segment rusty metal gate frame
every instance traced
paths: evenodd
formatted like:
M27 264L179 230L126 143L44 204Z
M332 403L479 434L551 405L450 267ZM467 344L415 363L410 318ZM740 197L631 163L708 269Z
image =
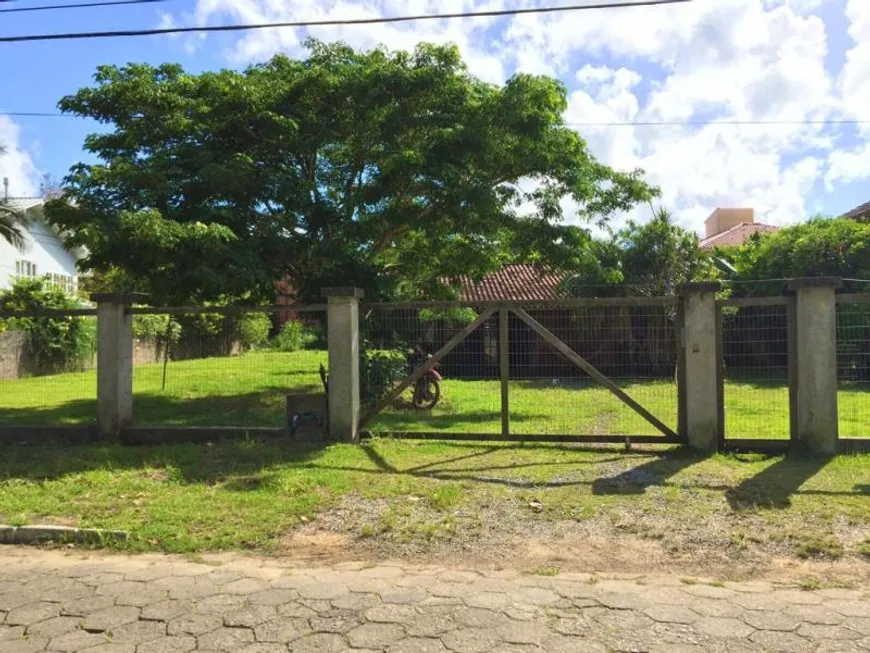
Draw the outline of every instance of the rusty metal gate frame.
M549 301L545 302L428 302L369 304L369 308L396 309L447 308L472 307L483 310L478 317L455 335L434 354L419 365L386 395L360 416L359 427L362 434L371 435L364 428L368 423L485 322L498 313L499 355L498 363L501 391L501 434L422 432L387 433L388 436L412 439L515 441L611 443L685 443L683 394L679 389L682 385L678 379L678 430L674 431L620 388L611 380L529 314L523 306L566 308L612 307L627 306L675 306L678 310L678 328L682 321L682 304L677 296L652 298L597 298ZM510 433L509 391L508 321L511 312L570 362L586 373L590 378L610 392L659 431L663 435L570 435L562 434L530 435ZM678 378L683 376L683 358L681 348L677 368Z

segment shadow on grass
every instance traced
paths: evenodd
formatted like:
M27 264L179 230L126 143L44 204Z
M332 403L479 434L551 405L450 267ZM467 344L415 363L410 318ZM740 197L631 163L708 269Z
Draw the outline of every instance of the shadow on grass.
M677 449L664 456L654 459L643 464L623 471L615 476L597 478L592 483L592 494L597 495L612 495L641 494L645 493L648 487L665 485L667 480L692 465L703 461L705 457L684 449Z
M832 457L788 455L783 457L754 476L743 481L737 486L726 491L726 499L733 510L737 511L755 508L773 508L782 509L791 507L791 497L798 492L802 485L820 471L831 461ZM860 486L856 486L857 494L861 494Z
M272 386L253 392L234 394L198 396L183 396L159 392L134 394L134 426L284 426L285 414L284 396L289 392L322 391L322 387L312 384L308 386L297 386L290 388ZM71 401L48 407L0 408L0 425L84 425L96 423L96 399Z

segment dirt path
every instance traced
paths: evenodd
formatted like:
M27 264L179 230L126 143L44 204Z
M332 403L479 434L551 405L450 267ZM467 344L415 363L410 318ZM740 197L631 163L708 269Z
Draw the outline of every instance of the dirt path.
M870 585L856 583L851 587L804 589L767 579L738 582L694 580L672 574L558 572L542 568L535 575L512 569L469 569L467 559L447 565L414 565L402 561L375 565L347 560L316 564L297 557L249 558L227 555L204 557L196 561L167 555L134 556L0 547L0 653L40 651L79 653L167 653L175 652L314 653L428 653L665 652L669 653L767 651L846 653L870 650Z

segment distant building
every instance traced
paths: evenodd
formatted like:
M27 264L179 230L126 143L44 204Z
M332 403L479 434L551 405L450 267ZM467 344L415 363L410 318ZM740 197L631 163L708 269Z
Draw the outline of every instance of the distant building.
M859 221L870 221L870 201L857 207L846 213L843 217L850 218Z
M705 221L705 236L700 243L700 248L711 249L718 247L739 246L748 241L751 236L757 233L765 234L777 231L779 227L755 222L754 209L750 208L717 208Z
M23 214L28 218L29 223L26 227L26 242L24 248L20 250L0 238L0 290L9 289L18 278L45 278L53 285L61 288L69 294L77 293L79 275L76 264L82 252L70 252L64 247L62 239L54 229L45 222L43 211L44 201L40 199L10 199L3 204L11 207L13 211Z

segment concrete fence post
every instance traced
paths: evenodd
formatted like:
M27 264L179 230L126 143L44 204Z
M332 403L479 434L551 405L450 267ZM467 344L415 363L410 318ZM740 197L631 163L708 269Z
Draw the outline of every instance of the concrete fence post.
M324 289L323 294L328 300L327 324L329 373L328 390L329 434L332 440L348 442L358 442L358 425L360 410L359 322L359 299L365 295L361 289L351 287Z
M788 325L795 330L795 363L796 402L795 437L810 452L822 454L835 454L838 447L838 427L836 317L835 290L842 286L842 279L827 277L794 279L790 281L788 288L796 295L795 324Z
M691 448L706 452L714 452L718 447L720 436L719 430L720 396L718 386L718 370L721 363L717 358L717 329L715 293L721 287L717 281L682 284L680 288L682 319L682 327L680 336L681 372L678 377L682 386L679 390L683 402L682 411L682 427Z
M91 300L97 303L97 412L98 432L102 438L119 438L121 429L132 422L133 397L132 392L133 347L132 316L128 310L133 305L134 295L128 294L101 294L91 294Z

